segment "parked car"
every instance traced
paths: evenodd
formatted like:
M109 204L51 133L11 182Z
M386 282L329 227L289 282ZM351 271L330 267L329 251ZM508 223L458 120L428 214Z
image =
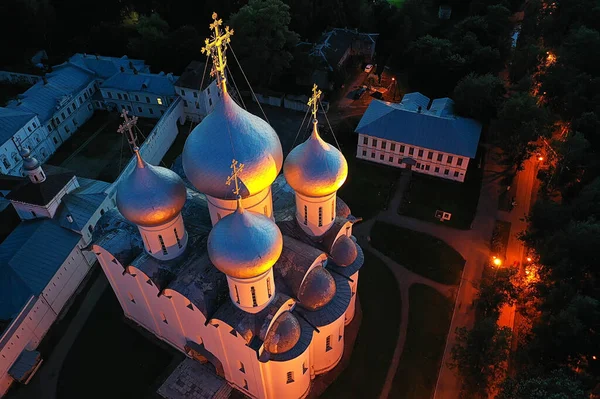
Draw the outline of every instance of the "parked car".
M374 66L371 64L367 64L364 70L366 73L370 73L373 69Z
M355 91L353 98L355 100L357 100L361 98L363 94L367 91L367 89L363 87Z

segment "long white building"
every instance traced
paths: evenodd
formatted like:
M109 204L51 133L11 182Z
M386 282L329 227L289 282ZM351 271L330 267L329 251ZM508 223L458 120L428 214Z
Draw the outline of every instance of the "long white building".
M475 158L481 132L481 125L475 120L456 116L453 112L453 101L448 98L436 99L432 101L420 92L406 94L400 103L390 103L378 100L372 101L355 130L358 134L357 158L401 168L411 167L414 171L451 180L464 182L470 160Z
M316 118L318 92L313 95L313 131L308 140L293 149L285 161L278 135L267 122L241 108L228 94L222 48L213 54L220 92L213 111L193 130L186 142L182 157L185 180L170 170L148 164L135 147L136 167L118 183L117 210L109 212L99 221L92 247L127 317L192 358L211 362L230 385L252 398L302 398L309 394L313 377L333 369L340 362L344 348L345 327L354 317L358 275L365 259L351 232L356 220L336 194L347 177L347 164L341 152L321 139ZM206 47L225 46L231 33L220 34L217 23L215 37ZM284 176L278 176L283 166Z

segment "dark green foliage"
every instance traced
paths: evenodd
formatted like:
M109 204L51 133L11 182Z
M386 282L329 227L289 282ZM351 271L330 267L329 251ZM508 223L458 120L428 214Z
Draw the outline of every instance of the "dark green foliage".
M580 381L579 381L563 370L555 370L544 377L518 376L515 378L508 378L502 385L496 399L586 399L587 397Z
M491 74L480 75L469 74L458 83L454 90L453 99L455 103L455 111L459 114L468 117L477 119L482 122L487 122L491 118L495 116L498 108L502 102L505 91L504 85L501 79Z
M478 317L485 318L489 317L497 319L500 313L500 309L505 305L513 305L520 295L520 291L518 287L515 283L517 271L517 268L504 267L506 268L497 268L492 271L486 271L479 284L479 290L476 301L476 310Z

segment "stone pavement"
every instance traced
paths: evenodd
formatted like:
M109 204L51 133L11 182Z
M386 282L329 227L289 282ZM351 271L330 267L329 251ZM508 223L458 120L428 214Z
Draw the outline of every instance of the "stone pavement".
M225 380L217 375L214 369L209 363L203 364L193 359L185 358L169 376L158 390L159 395L167 399L223 399L228 398L232 388Z

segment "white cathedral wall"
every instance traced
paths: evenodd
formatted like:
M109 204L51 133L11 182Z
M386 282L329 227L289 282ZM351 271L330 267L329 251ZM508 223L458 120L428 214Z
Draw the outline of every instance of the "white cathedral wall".
M358 281L359 271L357 271L350 277L352 281L348 281L350 286L352 295L348 308L345 314L345 325L347 325L353 320L355 313L355 308L357 292Z
M162 225L150 227L142 226L138 226L146 250L154 257L161 260L169 260L175 258L184 251L187 244L188 237L181 214L178 214L174 219ZM162 248L161 239L164 246L164 251Z
M265 383L264 389L266 394L265 398L271 399L286 398L303 398L308 394L311 382L311 375L309 363L310 347L308 347L303 353L295 358L283 362L275 361L270 361L263 363L259 363ZM292 372L292 382L288 382L288 373Z
M183 337L187 341L193 341L199 344L204 344L207 350L209 346L214 347L214 337L216 334L213 327L209 325L205 327L206 319L204 315L188 298L176 291L169 289L165 289L164 295L171 297L170 303L172 305L181 325Z
M227 276L227 280L229 287L230 298L234 304L241 309L249 313L257 313L263 309L273 300L275 293L275 284L273 276L273 270L271 267L268 271L259 276L248 279L239 279Z
M326 326L318 327L319 332L314 331L311 346L311 356L313 372L316 375L325 373L335 367L342 357L344 346L344 323L345 315L341 315L337 320ZM329 336L330 348L328 351L327 340Z
M325 233L331 226L335 218L336 192L326 197L306 197L296 192L296 216L299 226L308 234L312 236L319 236Z
M49 203L44 206L39 206L15 201L11 201L20 218L23 220L29 220L41 217L53 218L61 202L62 197L77 188L79 184L75 175L55 196Z
M156 327L154 320L148 308L148 304L134 276L124 271L124 267L107 251L98 245L94 245L93 250L123 310L125 316L152 332L156 332Z
M245 210L247 210L266 215L267 216L273 218L273 208L271 186L254 195L243 199L242 204ZM213 226L222 218L234 212L237 208L237 199L227 200L220 199L206 195L211 221Z

